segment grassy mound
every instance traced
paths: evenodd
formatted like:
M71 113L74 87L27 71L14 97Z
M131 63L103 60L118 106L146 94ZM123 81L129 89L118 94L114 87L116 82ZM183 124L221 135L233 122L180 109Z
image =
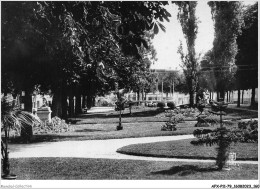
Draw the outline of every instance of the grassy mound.
M131 145L123 147L117 150L117 152L125 154L140 156L157 157L182 158L189 159L216 159L217 154L216 149L217 145L209 146L195 146L189 143L195 139L187 139L185 140L171 141L163 142L151 143ZM235 152L237 156L237 160L258 160L258 143L237 143L232 145L230 151Z

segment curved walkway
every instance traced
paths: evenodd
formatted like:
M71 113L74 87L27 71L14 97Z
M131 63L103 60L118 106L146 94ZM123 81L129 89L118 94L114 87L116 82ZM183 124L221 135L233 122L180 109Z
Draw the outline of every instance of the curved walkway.
M63 157L86 158L93 158L116 159L143 160L150 161L170 161L193 162L204 162L202 163L211 162L215 162L215 160L204 160L188 159L166 158L144 157L138 156L134 156L122 154L117 153L116 150L124 146L132 144L157 142L177 140L194 138L194 135L180 135L178 136L164 136L154 137L132 138L100 140L73 141L50 142L35 144L26 144L16 145L18 150L10 152L10 158L18 158L27 157L25 158L34 157ZM235 161L238 163L254 164L258 164L258 161Z

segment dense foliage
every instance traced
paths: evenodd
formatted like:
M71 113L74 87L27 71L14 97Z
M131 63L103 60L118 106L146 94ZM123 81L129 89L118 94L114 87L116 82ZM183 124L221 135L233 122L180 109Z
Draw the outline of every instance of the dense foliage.
M236 40L237 36L241 34L242 30L241 29L244 24L243 16L242 11L242 3L237 1L211 1L208 3L211 8L212 17L214 21L215 37L213 43L213 48L208 55L210 67L213 72L214 76L216 91L220 92L220 98L224 98L224 92L228 89L229 85L228 85L232 80L234 74L236 70L235 67L235 58L238 52L237 44Z
M11 92L15 95L24 89L26 96L26 108L29 112L31 108L30 98L36 85L40 86L42 91L51 89L53 94L53 105L52 110L54 115L61 117L66 117L67 111L66 99L69 95L69 101L70 108L69 113L73 113L73 96L76 96L76 112L81 113L79 108L80 102L80 95L87 96L88 106L91 106L94 96L98 94L101 95L109 91L114 90L114 83L116 80L119 84L119 88L126 88L133 89L136 84L139 86L150 77L147 73L150 63L147 58L150 55L155 58L155 51L152 47L148 39L154 34L158 33L160 28L165 31L164 27L160 22L165 20L169 21L170 15L163 6L168 2L104 2L98 1L92 2L88 1L80 2L2 2L2 55L2 81L4 81L2 89L2 93L7 93ZM145 87L141 86L140 90Z
M245 90L252 89L251 106L255 106L255 90L258 86L258 2L253 5L244 8L243 15L245 24L242 28L242 34L236 39L238 47L238 53L236 57L236 61L237 71L236 75L237 83L237 88Z
M198 2L192 1L187 2L183 2L179 1L181 2L176 2L179 7L179 9L178 18L181 24L182 29L184 36L186 40L188 53L186 55L183 50L182 44L181 43L178 52L181 57L182 65L184 73L186 79L186 83L188 87L190 98L190 106L192 107L194 104L194 94L197 88L198 80L198 74L197 70L198 64L198 57L196 56L195 47L195 41L197 36L198 30L198 19L195 14L196 7Z

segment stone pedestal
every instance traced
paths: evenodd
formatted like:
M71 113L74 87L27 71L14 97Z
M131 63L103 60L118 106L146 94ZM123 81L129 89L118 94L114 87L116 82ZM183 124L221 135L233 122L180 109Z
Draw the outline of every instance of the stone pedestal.
M51 107L40 107L42 108L38 108L37 112L37 116L39 117L41 121L45 122L48 121L46 122L51 122L51 112L52 112L50 108Z

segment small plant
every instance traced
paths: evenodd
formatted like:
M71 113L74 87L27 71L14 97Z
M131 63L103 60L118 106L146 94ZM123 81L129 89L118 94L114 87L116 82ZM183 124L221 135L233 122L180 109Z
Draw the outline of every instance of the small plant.
M199 113L197 109L195 108L188 108L184 109L180 109L180 112L184 115L182 116L189 117L194 117L192 118L197 117L195 116L199 114Z
M118 84L116 81L115 86L115 93L117 97L116 103L115 101L116 106L115 110L118 111L119 111L119 124L116 129L118 130L122 130L123 128L121 118L122 120L122 111L125 109L125 105L127 101L125 97L124 98L124 94L126 91L125 89L121 90L118 89Z
M167 117L170 119L165 123L166 124L162 126L161 130L164 131L173 131L177 130L176 127L177 123L179 123L184 120L183 117L183 115L175 109L176 110L169 110L165 112L165 117Z
M136 103L130 100L128 101L130 114L132 115L132 108L134 105Z
M217 124L219 124L219 119L215 116L203 114L202 114L198 116L197 119L197 124L196 122L195 127L207 127Z
M228 153L229 147L232 142L236 142L238 141L238 137L235 133L228 129L224 127L223 128L222 116L226 113L223 111L227 108L227 104L222 101L223 102L215 102L211 102L212 109L211 113L215 114L220 116L220 128L218 128L212 131L210 129L206 130L195 130L193 134L198 139L197 141L193 141L192 144L197 145L207 144L206 145L218 144L217 151L218 152L217 157L216 164L221 171L226 164L226 162L228 157Z
M101 104L101 106L108 106L110 104L106 101L102 101Z
M247 122L239 122L238 125L238 130L239 128L238 132L241 137L240 138L240 142L258 142L258 121L256 120L251 120Z
M175 103L173 102L168 102L167 105L170 109L175 109L176 107Z
M66 123L65 120L60 119L60 118L56 116L51 119L51 122L42 123L44 122L39 123L37 127L34 128L34 134L51 133L58 133L67 132L73 130L73 127L71 125Z
M161 110L162 109L165 107L165 103L163 102L158 102L157 104L157 108L158 106Z
M2 165L2 171L3 173L2 178L7 179L16 179L16 175L14 175L10 174L10 164L9 159L8 142L9 138L10 130L16 130L17 132L21 131L21 129L25 124L30 126L35 125L40 122L40 120L29 112L21 111L17 106L16 108L14 103L12 99L8 98L7 96L3 96L2 98L1 96L1 132L3 132L5 137L1 137L1 153L2 157L1 161Z

